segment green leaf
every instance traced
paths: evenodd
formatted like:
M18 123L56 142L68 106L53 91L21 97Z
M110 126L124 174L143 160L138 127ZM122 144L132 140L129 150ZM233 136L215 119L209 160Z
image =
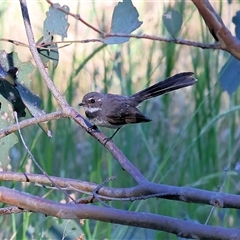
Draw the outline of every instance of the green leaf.
M25 104L24 104L18 91L15 86L11 84L7 81L2 81L0 87L0 94L7 100L12 104L14 111L16 111L18 115L18 117L25 117L26 115L25 108Z
M14 111L18 112L18 117L24 117L26 114L25 110L25 106L17 89L16 88L16 73L19 72L18 76L23 79L25 79L25 82L28 86L30 83L30 79L28 79L28 75L32 72L34 68L32 64L30 62L26 63L22 63L18 57L17 53L12 52L8 54L5 51L1 50L0 53L0 70L1 76L0 81L1 85L0 86L0 94L6 99L10 102L12 103Z
M165 26L170 35L174 38L180 30L182 25L183 19L182 14L178 11L173 9L169 9L166 13L163 14L162 19Z
M222 68L219 74L219 78L220 84L223 89L223 90L227 91L229 95L230 95L236 91L240 84L240 78L239 74L240 64L239 60L235 58L232 56L230 56L228 60Z
M219 74L219 79L221 87L222 85L223 90L227 91L229 95L230 95L236 91L240 84L240 77L239 73L240 65L240 61L234 57L232 56L229 57L229 58L222 68ZM235 29L236 36L239 40L240 38L240 12L238 11L232 20L235 25Z
M10 160L9 152L12 147L18 142L18 140L17 136L13 133L0 139L0 144L1 154L0 161L4 170L6 170L8 165L9 164L11 159ZM0 129L3 129L15 123L15 119L13 115L13 111L12 106L9 102L0 95L0 120Z
M7 73L4 68L0 65L0 94L7 100L12 103L14 111L16 111L17 112L19 117L24 117L26 114L25 110L25 106L20 97L19 93L16 88L16 74L18 71L18 69L14 67L9 69Z
M44 48L37 48L37 50L42 61L46 68L49 61L52 61L54 69L55 68L56 68L58 64L59 60L59 58L58 45L53 43L52 44L53 37L51 37L51 40L47 39L44 39L43 37L41 38L40 38L36 44L37 46L41 46L42 45L44 46ZM44 45L42 44L47 44L48 45Z
M67 31L70 25L68 22L68 17L69 7L65 5L61 7L60 4L56 3L49 7L49 11L46 13L47 17L44 22L43 31L43 37L38 40L36 44L39 46L43 46L45 48L38 48L38 51L42 61L46 68L49 61L52 61L54 68L56 68L58 64L59 60L59 55L58 48L57 44L53 44L53 35L59 35L62 37L62 41L66 36L67 38ZM64 11L62 11L58 9L62 9Z
M68 22L68 14L64 13L67 12L69 12L69 7L65 5L61 7L60 4L56 3L49 7L49 11L46 13L47 17L44 22L44 29L43 38L45 39L50 35L59 35L63 38L67 37L67 31L70 24ZM64 10L65 12L60 11L58 8L60 8Z
M30 80L29 75L34 69L34 67L32 63L30 62L23 62L18 58L18 54L14 52L9 53L7 54L4 50L0 50L0 64L5 71L5 72L9 73L9 70L16 68L18 69L18 76L17 74L18 79L24 79L24 83L28 86L30 85L31 79Z
M19 93L24 104L25 105L32 116L37 117L47 114L41 108L42 101L41 100L38 96L33 93L26 87L25 86L18 83L16 87ZM48 137L52 137L51 132L48 127L47 123L40 123L39 125L42 129L47 135Z
M142 22L138 20L139 15L137 10L133 5L131 1L132 0L123 0L123 2L119 2L115 8L113 13L111 25L111 29L110 33L126 34L130 34L135 30L141 26ZM102 40L106 44L120 44L129 41L129 37L109 37Z

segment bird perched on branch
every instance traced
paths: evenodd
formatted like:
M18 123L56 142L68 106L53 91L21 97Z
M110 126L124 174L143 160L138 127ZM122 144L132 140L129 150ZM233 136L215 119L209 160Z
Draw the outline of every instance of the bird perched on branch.
M83 97L82 102L78 105L83 107L86 115L90 122L93 126L97 126L111 128L116 130L112 136L108 139L112 139L122 126L133 123L149 122L151 119L144 115L138 108L141 103L147 100L169 92L195 84L197 80L192 72L184 72L175 75L153 85L145 89L130 96L125 96L114 94L105 94L97 92L89 92Z

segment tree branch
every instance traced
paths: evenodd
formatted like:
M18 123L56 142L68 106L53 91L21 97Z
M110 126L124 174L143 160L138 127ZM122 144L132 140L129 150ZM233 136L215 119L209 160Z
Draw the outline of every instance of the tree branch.
M47 86L61 107L63 111L67 117L67 112L65 113L64 110L69 109L64 106L68 106L67 102L66 101L61 94L49 76L42 62L37 50L33 33L29 16L27 6L26 0L20 0L20 4L24 23L25 29L29 44L29 48L40 72Z
M97 139L112 155L120 164L124 170L128 172L138 184L144 181L148 181L144 177L139 171L126 157L121 150L117 148L115 144L111 141L105 142L106 136L99 131L89 131L90 124L70 106L63 97L49 76L41 60L37 51L32 30L29 17L26 0L20 0L21 9L27 36L29 42L30 50L40 72L47 86L61 107L62 109L63 116L72 118L77 123L86 131L91 135Z
M87 26L99 34L104 38L99 40L104 43L104 39L110 37L124 37L145 39L168 42L185 45L196 47L199 47L203 49L220 49L228 52L240 60L240 41L235 37L231 33L225 25L220 17L215 11L211 5L208 0L202 1L196 0L192 0L192 1L198 9L199 11L215 40L219 41L221 43L209 44L199 43L187 40L175 39L169 39L162 37L153 36L146 34L137 35L137 34L108 33L103 32L103 31L96 28L89 24L85 21L77 14L70 13L63 9L59 7L57 7L58 10L63 12L71 16L80 21ZM49 0L46 0L52 7L53 3ZM93 41L98 41L97 39L93 39Z
M199 189L188 187L183 187L171 186L162 184L158 184L149 182L145 182L134 187L126 188L112 188L103 186L99 189L98 194L101 199L106 200L117 200L132 201L156 197L161 198L186 202L193 203L198 203L210 205L218 207L227 208L233 208L240 209L240 196L238 195L215 192ZM100 185L84 181L67 178L63 178L51 176L49 177L60 187L67 191L75 191L91 195L94 190ZM46 185L51 185L49 179L41 175L35 174L22 173L8 172L0 172L0 181L9 181L28 182L41 184Z
M215 227L177 219L171 217L161 216L155 214L127 211L110 208L85 205L81 204L80 205L72 204L63 204L48 200L28 194L20 192L16 190L9 189L4 187L0 187L0 201L9 204L13 205L28 211L42 213L46 215L64 219L91 219L131 226L143 227L144 228L160 230L178 235L180 237L196 238L218 239L239 239L240 234L240 230L236 229L230 229L219 227Z
M62 111L57 111L55 112L54 112L37 117L34 117L29 119L23 120L20 123L19 121L19 127L20 129L36 124L43 122L48 122L46 121L55 120L64 117L64 113L63 115ZM18 125L16 124L15 124L1 130L0 131L0 139L14 132L18 131Z
M89 131L90 124L69 105L51 80L38 54L32 30L27 7L26 0L20 0L24 23L29 43L29 47L38 68L47 86L63 110L48 114L43 116L22 121L19 124L19 128L23 128L38 123L51 120L62 117L70 117L87 132L98 140L112 155L117 160L124 170L128 172L138 184L136 187L115 189L102 186L99 189L99 185L78 180L50 177L58 186L67 190L72 190L90 194L96 189L100 200L137 200L155 197L181 201L207 204L220 207L227 207L240 209L240 197L236 195L219 193L186 187L176 187L149 182L115 145L113 142L108 141L105 146L105 140L106 136L99 131ZM208 226L153 214L133 212L94 206L70 204L61 204L14 190L0 187L0 201L6 203L16 206L28 211L40 212L44 214L61 218L72 219L76 219L86 218L127 225L155 229L173 233L183 237L218 239L239 239L240 231L236 229L230 229ZM158 41L166 41L205 48L223 49L240 58L239 41L235 39L224 25L222 21L215 12L208 1L200 1L192 0L198 8L214 37L219 40L220 44L197 44L193 42L184 40L174 40L152 36L146 34L138 35L133 35L104 33L87 23L78 15L70 14L101 35L105 38L112 36L142 38ZM52 184L49 179L41 175L17 173L0 172L0 179L7 181L17 181L36 182L44 184ZM17 130L17 125L14 125L0 131L0 138L5 136ZM51 5L51 1L47 0Z
M220 48L223 50L227 51L235 57L240 60L240 41L235 37L234 37L225 25L219 15L217 14L212 6L208 0L201 1L197 0L192 0L193 4L194 3L209 29L210 33L212 34L214 38L220 42Z

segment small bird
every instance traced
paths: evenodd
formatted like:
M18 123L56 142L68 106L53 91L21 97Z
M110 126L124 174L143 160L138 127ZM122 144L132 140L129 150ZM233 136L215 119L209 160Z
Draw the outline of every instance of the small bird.
M175 75L153 85L145 89L130 96L125 96L114 94L104 94L97 92L89 92L83 97L82 102L78 105L83 107L86 115L93 127L97 126L111 128L116 130L112 136L107 140L111 140L121 127L127 124L134 123L148 122L152 120L144 115L138 108L140 104L146 100L156 97L175 90L189 86L195 84L197 80L192 72L184 72Z

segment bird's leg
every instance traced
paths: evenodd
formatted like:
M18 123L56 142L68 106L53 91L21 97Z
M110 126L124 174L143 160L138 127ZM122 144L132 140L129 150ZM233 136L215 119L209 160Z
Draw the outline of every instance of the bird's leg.
M115 132L113 134L109 139L112 140L112 139L120 129L121 128L117 128Z
M103 144L105 145L108 141L111 141L116 134L120 129L121 128L117 128L116 130L111 137L103 139L105 140L103 141L107 141Z

